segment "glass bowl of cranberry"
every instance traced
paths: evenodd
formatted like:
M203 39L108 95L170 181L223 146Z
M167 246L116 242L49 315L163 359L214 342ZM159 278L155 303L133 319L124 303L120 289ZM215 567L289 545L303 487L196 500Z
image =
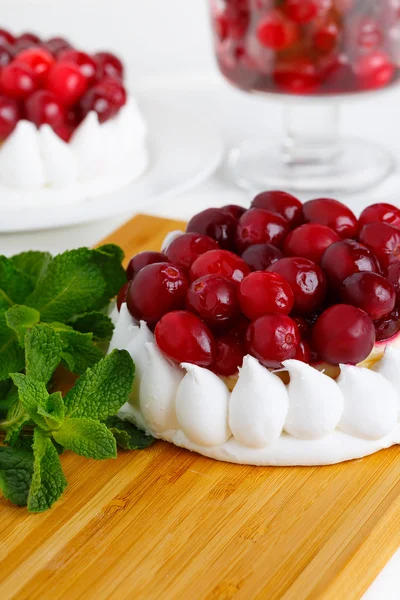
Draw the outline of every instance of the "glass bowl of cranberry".
M400 77L400 0L210 0L213 37L219 70L229 82L245 92L267 94L283 103L285 111L285 134L283 140L267 139L245 141L231 152L228 163L232 176L243 187L253 190L269 187L289 186L296 191L355 192L377 184L389 174L394 164L390 153L372 141L344 138L339 133L339 105L341 101L386 89L396 84Z

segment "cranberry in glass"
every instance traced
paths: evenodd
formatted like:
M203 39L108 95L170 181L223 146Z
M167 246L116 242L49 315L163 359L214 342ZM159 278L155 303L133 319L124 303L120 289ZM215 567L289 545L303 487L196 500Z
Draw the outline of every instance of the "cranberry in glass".
M237 227L236 236L236 244L240 252L242 252L251 245L258 244L271 244L278 247L281 247L285 238L289 231L289 225L287 221L279 215L268 210L257 208L253 208L245 212L240 219Z
M231 215L231 216L237 220L239 220L241 216L245 213L247 209L241 206L232 204L230 205L226 205L221 208L222 211L226 212Z
M11 134L20 118L20 114L18 105L16 101L12 99L5 96L0 96L0 140L4 140Z
M306 315L313 312L321 306L325 300L327 285L324 273L320 267L309 259L297 257L288 257L280 260L272 265L268 270L281 275L281 276L286 279L292 289L294 296L294 313L301 315Z
M133 280L140 270L147 266L151 264L169 262L169 258L163 253L152 251L143 251L133 256L129 262L126 271L127 276L128 280Z
M214 362L216 354L216 345L214 337L206 325L199 317L188 311L173 311L163 316L157 324L155 330L155 339L160 350L170 359L178 363L186 362L195 364L202 367L208 367Z
M0 44L0 67L3 67L7 65L11 62L13 56L11 51L7 44L6 45Z
M309 223L318 223L329 227L335 231L342 239L354 237L358 231L358 222L353 212L346 206L337 200L325 198L314 199L303 204L303 212L305 221Z
M291 194L281 191L267 191L258 194L252 202L251 207L265 209L278 214L287 220L291 228L294 228L302 224L304 220L302 212L302 203Z
M91 87L82 98L80 104L83 116L86 116L88 112L93 110L97 113L100 123L104 123L117 114L121 107L125 105L127 96L125 88L119 81L111 79L106 79Z
M239 287L238 294L239 302L242 313L250 320L254 320L264 315L271 313L289 314L293 308L294 302L294 297L293 292L288 282L280 274L264 271L250 273L242 282Z
M313 46L315 50L321 53L329 53L333 51L336 47L338 43L340 35L340 30L338 26L337 22L333 21L328 21L321 25L315 32L313 36Z
M52 66L48 74L46 84L46 88L55 94L55 95L64 106L69 107L75 104L80 99L87 89L87 82L79 67L75 63L59 62Z
M46 90L40 90L33 93L27 100L25 104L25 115L28 120L32 122L38 127L44 124L48 124L53 127L58 127L64 123L66 116L65 107L62 105L54 94Z
M283 93L302 95L311 94L316 92L320 84L320 74L314 62L307 55L299 55L291 57L283 57L277 61L272 77L274 83L279 91Z
M244 345L236 336L231 333L228 333L216 338L216 354L215 359L210 368L216 374L220 376L227 377L237 374L238 370L242 365L245 352L246 354Z
M379 222L386 223L394 226L400 228L400 209L390 204L384 203L378 203L369 206L363 210L359 218L360 232L364 226L370 223Z
M144 267L139 271L129 287L127 297L127 303L128 309L132 316L138 320L144 320L151 326L155 325L164 314L184 307L186 294L188 287L188 282L183 272L176 267L167 263L155 263Z
M128 291L131 281L127 281L121 288L118 294L116 302L118 311L122 310L121 309L122 304L126 302L127 298L127 295Z
M278 51L287 50L297 42L299 37L299 29L297 25L278 10L272 10L266 14L260 20L257 27L256 34L257 39L261 45L273 50Z
M340 239L336 232L327 226L316 223L309 223L301 226L291 232L286 239L284 245L284 253L288 256L298 256L307 258L318 264L320 263L324 253L329 246Z
M0 29L0 44L5 45L7 44L12 45L14 44L16 38L8 31L4 29Z
M343 302L357 307L363 310L370 316L372 320L378 320L390 313L394 309L396 300L396 294L395 290L388 280L378 274L369 272L360 272L352 275L345 280L340 291L341 297Z
M237 225L237 219L227 212L222 209L210 208L199 213L192 217L187 226L186 231L198 233L208 236L217 241L220 247L227 250L233 250L235 247L235 236Z
M251 246L250 246L242 253L241 257L248 265L252 271L261 271L265 270L284 256L280 250L271 244L256 244Z
M24 63L13 62L2 69L0 77L0 85L2 93L10 97L18 100L27 98L30 95L37 89L37 81L33 69Z
M361 231L359 238L361 242L371 250L377 258L381 266L384 271L393 262L395 262L400 259L400 229L386 223L375 223L366 224Z
M91 85L94 81L96 77L96 73L97 67L96 63L92 57L86 53L72 49L72 48L61 51L58 56L58 60L61 62L71 62L77 65L87 81L88 85Z
M370 90L385 87L391 82L395 75L396 69L389 55L381 50L376 50L376 51L359 57L354 68L360 89L366 89Z
M400 329L400 312L399 308L395 308L392 312L381 319L374 322L375 329L376 333L376 341L380 342L391 339L399 333Z
M207 251L219 249L217 242L208 236L196 233L186 233L179 236L171 242L165 252L170 262L182 269L188 271L195 260Z
M44 83L47 77L49 71L55 61L51 53L44 49L40 48L31 48L23 51L17 55L15 60L21 63L27 64L33 71L37 80L41 83Z
M187 292L186 299L186 308L191 311L199 315L206 324L211 328L220 327L225 327L233 324L240 314L237 287L234 283L218 275L206 275L192 282Z
M261 364L269 368L279 368L284 360L295 358L300 342L300 335L296 324L289 316L280 314L271 314L263 316L252 322L248 328L246 335L246 348L247 352L259 360Z
M324 311L317 321L312 332L312 345L321 359L331 364L357 364L366 359L372 351L375 341L375 329L371 318L363 311L353 306L345 304L337 304Z
M94 59L97 67L97 79L102 79L105 77L110 77L119 79L123 79L124 70L123 65L119 58L113 54L109 52L99 52L94 55Z
M237 255L227 250L211 250L199 256L191 266L190 271L190 281L194 281L206 275L212 274L219 275L237 284L238 284L250 273L250 269L246 263Z
M303 24L308 23L312 21L318 16L320 6L320 0L286 0L283 5L285 13L290 19L298 23Z

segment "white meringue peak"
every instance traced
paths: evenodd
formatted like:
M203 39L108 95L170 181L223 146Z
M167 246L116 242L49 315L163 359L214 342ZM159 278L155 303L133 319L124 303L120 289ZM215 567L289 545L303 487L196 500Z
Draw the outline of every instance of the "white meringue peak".
M0 181L2 184L15 189L22 189L37 188L46 184L46 178L44 166L40 150L37 127L32 123L21 119L17 124L16 128L4 143L0 150Z
M57 187L61 187L73 183L77 180L78 172L78 166L76 158L69 145L58 136L49 125L42 125L39 131L39 145L44 167L46 178L46 183Z

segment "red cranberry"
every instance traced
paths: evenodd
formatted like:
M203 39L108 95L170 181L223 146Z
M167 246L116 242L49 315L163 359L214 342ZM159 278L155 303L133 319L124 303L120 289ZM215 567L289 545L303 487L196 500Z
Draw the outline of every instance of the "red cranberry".
M335 21L329 21L317 29L313 36L313 45L315 49L319 52L324 53L329 53L333 51L336 47L338 43L339 39L340 33L339 27Z
M26 118L32 122L38 127L44 124L48 124L53 127L57 127L63 124L66 116L65 109L54 94L45 90L39 90L31 95L27 100L25 104L25 110Z
M9 64L12 60L12 53L10 49L7 45L0 44L0 67L3 67Z
M151 251L144 251L139 253L132 257L128 264L126 271L128 280L133 280L139 272L143 268L151 264L162 263L169 263L169 258L164 254L159 252Z
M76 103L82 96L85 92L87 87L87 83L79 68L76 64L64 62L60 62L53 65L49 72L45 87L50 91L54 93L59 100L64 106L69 107Z
M360 241L372 251L378 259L382 268L386 270L390 263L397 261L400 257L400 229L391 225L384 223L371 223L364 226L360 235Z
M359 87L364 90L381 88L387 86L392 80L395 74L396 69L390 57L383 50L376 50L374 52L360 56L356 62L354 68L358 81Z
M297 257L287 257L273 264L268 270L279 274L287 280L292 289L294 296L294 312L301 315L310 313L314 311L323 304L326 294L326 278L321 268L309 259Z
M100 82L88 90L81 100L81 106L83 117L92 110L97 113L100 123L103 123L117 114L121 107L125 105L127 96L126 91L122 84L116 80L108 79Z
M236 242L238 249L242 252L251 245L258 244L271 244L278 247L282 246L284 239L288 233L289 229L288 222L281 216L268 210L257 208L253 208L249 210L240 218L236 234Z
M398 308L395 308L390 314L381 319L374 322L375 329L376 333L376 341L381 342L392 338L399 333L400 329L400 312Z
M139 320L145 320L151 326L155 324L165 313L185 307L185 298L188 287L188 283L186 278L182 271L176 267L167 263L157 263L146 266L139 271L129 287L127 298L128 309L132 316Z
M51 53L44 49L40 48L31 48L23 51L17 55L16 59L19 63L23 63L29 66L33 71L37 80L42 84L46 79L49 71L55 61Z
M97 78L102 79L105 77L110 77L120 79L122 79L124 71L123 65L120 59L113 54L108 52L99 52L94 55L94 59L96 63L97 67Z
M126 302L127 298L128 291L131 281L127 281L121 288L118 294L116 304L117 302L117 308L119 312L121 309L122 304Z
M241 311L248 319L253 320L270 313L279 313L288 315L292 310L294 303L294 297L293 292L288 282L280 274L264 271L260 271L251 273L244 278L239 287L238 295Z
M344 304L338 304L325 310L317 321L312 332L312 343L320 358L331 364L358 364L368 357L373 348L375 341L375 330L371 319L365 312L353 306Z
M294 228L303 223L302 204L299 200L290 194L282 191L267 191L259 194L255 197L251 205L252 208L261 208L278 214L287 220L291 228Z
M205 235L194 233L186 233L174 239L168 247L165 253L171 263L186 271L188 271L195 260L204 253L213 250L218 249L218 245L216 241Z
M237 284L241 282L250 272L248 265L239 257L233 253L225 250L211 250L198 257L192 265L190 269L190 280L194 281L206 275L212 274L219 275Z
M59 125L54 127L53 128L54 132L64 141L68 143L70 140L74 131L74 127L73 127L66 123L63 123Z
M321 261L321 266L325 273L331 285L332 289L338 289L346 278L354 273L361 272L370 272L379 273L379 266L375 257L369 249L365 246L352 240L342 240L333 244L326 250Z
M230 325L237 319L240 313L237 291L237 286L232 282L218 275L206 275L191 283L186 296L186 305L187 309L198 314L210 328Z
M17 99L25 99L37 89L37 83L33 69L23 63L13 62L4 67L1 73L1 89L3 93L10 97Z
M287 16L292 20L298 23L302 24L307 23L313 20L317 17L319 10L318 2L315 0L286 0L284 4L284 9Z
M15 43L15 39L16 39L11 33L4 29L0 29L0 44L4 45L8 44L12 45Z
M18 36L16 42L23 41L29 42L32 45L39 44L41 41L40 37L33 33L29 32L24 32L24 33Z
M388 314L394 309L396 298L396 294L394 288L385 278L378 274L369 272L360 272L352 275L345 280L341 289L341 297L344 303L350 304L363 310L370 316L372 320L378 320Z
M378 203L369 206L365 209L362 212L359 219L360 229L365 225L376 222L386 223L394 226L400 228L400 209L390 204L384 203Z
M396 293L397 297L397 303L400 307L400 262L397 261L389 265L387 272L387 278L388 282L392 285Z
M244 345L232 333L228 333L216 339L216 358L211 366L211 370L218 375L228 377L236 374L242 365L245 352Z
M20 117L18 105L16 101L12 99L8 98L4 96L0 96L0 139L4 140L11 134L15 127Z
M340 239L336 232L327 226L316 223L309 223L301 226L291 232L286 239L284 245L284 253L288 256L298 256L307 258L318 264L319 264L326 249L332 244Z
M288 19L278 10L273 10L268 13L259 21L256 32L257 38L261 45L276 51L286 50L295 44L299 38L299 30L297 25Z
M155 338L158 346L165 355L172 360L178 363L186 362L195 364L202 367L208 367L214 362L216 354L216 346L215 341L209 329L201 319L192 313L187 311L174 311L164 315L158 323L155 329Z
M235 40L241 40L245 35L247 31L249 24L250 19L249 16L248 7L234 6L228 3L223 14L225 16L227 29L227 35L231 38Z
M92 57L87 54L83 52L72 49L67 49L60 52L58 59L61 62L69 62L73 63L78 66L81 72L87 80L88 85L91 85L94 81L96 77L96 71L97 67L96 63Z
M306 222L315 223L319 223L333 229L342 239L354 237L357 233L358 229L358 223L356 218L352 211L347 206L336 200L325 198L314 199L303 204L303 213Z
M227 205L222 207L221 210L231 215L234 219L239 220L241 216L245 213L247 209L242 206L230 204L232 205Z
M299 330L300 336L302 340L309 337L310 333L310 327L306 320L305 319L301 317L293 316L293 319L297 325ZM316 319L318 317L315 317L315 321Z
M265 366L271 368L279 368L284 360L295 358L300 342L300 335L296 324L288 315L276 314L263 316L251 323L246 334L246 346L247 352L256 358Z
M270 244L257 244L248 247L242 254L242 258L248 265L252 271L261 271L265 270L283 257L282 251Z
M68 41L61 37L53 37L46 41L43 45L44 47L56 57L62 52L67 49L71 48L71 44Z
M307 341L301 340L296 353L295 358L295 359L305 363L310 364L311 360L311 349Z
M272 77L274 82L279 89L286 93L297 94L313 94L317 89L321 82L321 77L316 65L308 56L302 55L296 55L279 58L276 63Z
M369 51L378 48L381 44L383 40L383 32L378 22L369 16L364 16L358 17L358 16L349 24L352 30L351 34L358 47Z
M237 224L237 220L223 209L211 208L203 211L192 217L187 226L186 231L198 233L208 236L217 241L220 247L227 250L235 248L235 236Z

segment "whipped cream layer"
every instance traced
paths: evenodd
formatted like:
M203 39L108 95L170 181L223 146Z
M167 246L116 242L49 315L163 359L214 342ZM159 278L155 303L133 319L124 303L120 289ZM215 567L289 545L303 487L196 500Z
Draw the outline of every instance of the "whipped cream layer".
M49 206L74 203L116 190L137 178L146 170L149 161L146 145L147 130L145 122L133 98L129 98L128 102L115 117L103 124L99 123L97 113L90 112L76 130L68 144L58 137L49 125L42 125L39 129L29 121L21 120L7 140L0 146L0 207Z
M222 379L208 370L191 364L176 365L166 359L157 347L152 333L144 322L136 323L123 303L119 315L113 312L116 325L110 348L127 349L136 363L136 380L130 400L120 411L120 417L132 422L152 435L206 456L225 461L245 464L282 466L331 464L362 457L400 442L400 350L388 347L383 357L371 370L356 366L340 365L341 373L337 381L301 361L289 360L282 363L290 375L290 383L286 386L276 373L272 373L251 356L245 357L235 386L231 392Z

